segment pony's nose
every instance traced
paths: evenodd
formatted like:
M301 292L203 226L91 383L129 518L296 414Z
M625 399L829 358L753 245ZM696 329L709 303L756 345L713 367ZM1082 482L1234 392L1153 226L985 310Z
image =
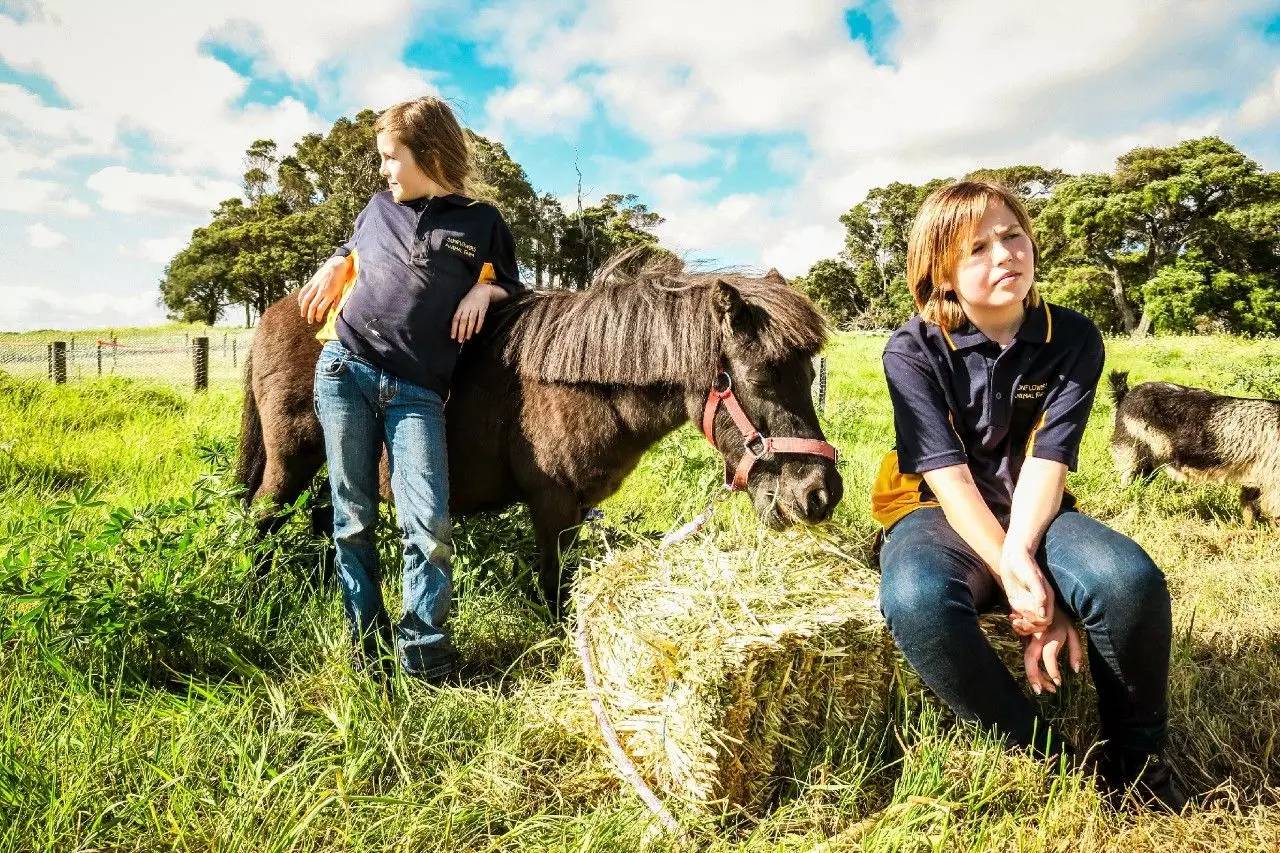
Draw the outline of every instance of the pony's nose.
M803 515L806 521L817 522L827 519L840 499L842 491L842 485L838 474L833 470L828 470L829 466L824 465L814 470L796 483L793 492L796 507Z
M811 520L825 518L827 513L827 508L829 504L829 496L824 486L821 486L814 489L810 490L806 496L806 503L807 517Z

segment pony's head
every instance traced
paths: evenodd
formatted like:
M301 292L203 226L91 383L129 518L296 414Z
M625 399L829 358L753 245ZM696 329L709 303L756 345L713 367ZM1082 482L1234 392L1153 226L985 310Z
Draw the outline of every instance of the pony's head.
M727 480L747 489L762 521L778 526L800 521L815 522L828 518L843 495L842 480L837 470L834 449L826 443L812 402L811 389L814 379L813 358L826 341L825 323L810 301L772 270L763 277L717 276L710 285L710 308L720 327L719 371L711 397L692 388L690 404L701 402L704 431L725 458ZM726 385L740 407L740 414L723 399Z
M576 293L561 291L541 292L524 299L507 340L506 357L523 375L550 382L677 386L683 394L690 419L702 426L710 390L728 385L751 431L747 431L723 404L710 413L707 433L731 471L746 471L743 484L763 521L776 525L827 519L842 496L842 482L831 453L775 452L764 439L795 439L808 446L826 445L809 392L813 379L812 359L826 341L826 326L813 304L774 270L762 277L730 273L689 273L679 259L660 249L647 247L622 253L604 266L589 289Z

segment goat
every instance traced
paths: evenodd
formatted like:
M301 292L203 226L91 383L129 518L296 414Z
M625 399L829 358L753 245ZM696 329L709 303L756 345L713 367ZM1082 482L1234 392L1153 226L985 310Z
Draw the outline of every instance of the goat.
M1128 372L1112 371L1109 375L1112 397L1115 402L1115 423L1109 448L1122 483L1127 485L1139 477L1149 477L1162 468L1175 481L1235 482L1242 486L1240 499L1245 522L1251 527L1260 516L1273 521L1280 518L1280 401L1224 396L1201 389L1164 382L1147 382L1128 388Z

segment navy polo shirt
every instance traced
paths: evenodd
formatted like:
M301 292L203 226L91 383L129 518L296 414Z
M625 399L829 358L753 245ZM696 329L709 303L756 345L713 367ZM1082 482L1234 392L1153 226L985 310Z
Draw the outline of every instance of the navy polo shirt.
M478 281L494 283L511 293L520 289L513 236L496 207L456 194L396 203L389 190L376 194L357 217L353 237L335 252L336 256L357 255L356 278L337 315L335 330L338 339L352 352L402 378L446 396L461 346L450 337L452 318L460 301Z
M1029 456L1057 461L1074 470L1103 364L1104 344L1096 326L1080 313L1044 302L1029 310L1012 343L1003 349L969 322L952 333L914 317L892 335L883 353L883 364L894 413L896 448L882 463L873 494L873 515L887 527L919 506L939 505L921 473L966 462L984 500L1002 523L1007 523L1014 489L1024 459ZM1063 497L1063 509L1075 506L1069 492Z

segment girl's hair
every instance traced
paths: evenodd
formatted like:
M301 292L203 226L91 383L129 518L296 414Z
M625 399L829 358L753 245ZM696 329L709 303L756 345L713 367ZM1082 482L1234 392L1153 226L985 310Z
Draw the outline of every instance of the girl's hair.
M425 96L396 104L383 111L376 120L374 127L376 133L392 132L411 152L418 166L434 180L448 190L460 193L467 192L471 165L466 137L451 109L444 101L433 96Z
M951 280L967 250L975 229L991 203L998 201L1011 211L1032 243L1034 257L1038 262L1038 251L1029 215L1018 197L1004 186L989 181L965 180L937 189L927 197L916 216L910 233L907 257L907 282L921 319L950 331L962 326L967 320L953 290L942 290L937 283ZM1040 304L1040 296L1034 280L1023 304L1032 309Z

